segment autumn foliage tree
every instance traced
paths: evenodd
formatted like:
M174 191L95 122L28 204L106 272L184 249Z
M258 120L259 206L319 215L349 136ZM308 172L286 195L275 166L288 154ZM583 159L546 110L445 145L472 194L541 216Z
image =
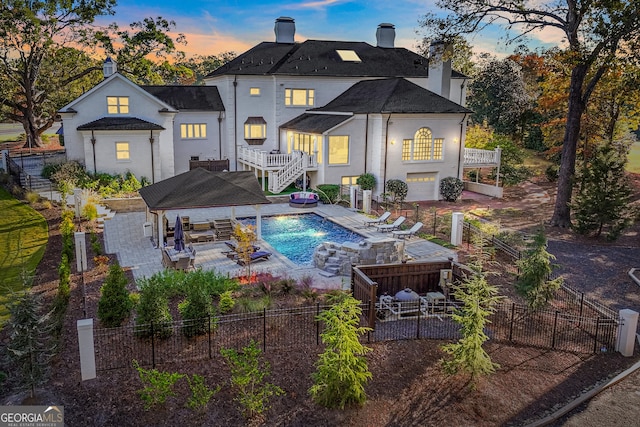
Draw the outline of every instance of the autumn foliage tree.
M552 29L562 32L567 44L565 51L566 65L570 75L567 95L566 124L564 131L556 201L551 223L560 227L569 227L571 223L571 199L573 189L577 149L581 134L582 119L595 88L617 58L638 63L640 48L640 3L636 0L581 1L573 0L561 0L553 2L541 2L534 0L511 1L507 0L436 0L436 6L451 12L448 16L442 17L432 13L426 15L423 24L434 34L434 38L441 38L446 42L461 34L477 33L490 24L503 24L513 31L510 40L517 39L541 30Z

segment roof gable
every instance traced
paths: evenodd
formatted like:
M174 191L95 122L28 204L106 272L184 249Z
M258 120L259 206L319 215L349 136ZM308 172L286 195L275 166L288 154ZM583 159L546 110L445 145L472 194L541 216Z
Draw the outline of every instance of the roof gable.
M172 106L155 97L119 73L115 73L104 80L71 102L60 109L59 112L77 112L78 108L75 107L84 100L92 96L94 93L116 81L119 81L130 87L131 90L137 92L159 104L159 109L173 110Z
M367 80L357 83L324 106L309 111L333 112L370 113L471 113L471 111L447 99L402 78L392 78L388 79Z
M321 134L332 129L353 117L352 115L347 115L343 114L339 115L325 114L313 114L305 113L287 122L280 126L281 129L295 130L301 132L317 134Z

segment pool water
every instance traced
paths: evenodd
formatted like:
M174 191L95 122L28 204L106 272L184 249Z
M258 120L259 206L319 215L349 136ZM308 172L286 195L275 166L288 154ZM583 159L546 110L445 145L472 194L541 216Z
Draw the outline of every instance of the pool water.
M262 217L262 238L276 250L295 263L301 265L312 265L314 249L323 242L334 242L340 244L347 241L358 242L362 240L362 236L316 214L306 214L284 215ZM239 220L244 224L255 226L255 218L247 218Z

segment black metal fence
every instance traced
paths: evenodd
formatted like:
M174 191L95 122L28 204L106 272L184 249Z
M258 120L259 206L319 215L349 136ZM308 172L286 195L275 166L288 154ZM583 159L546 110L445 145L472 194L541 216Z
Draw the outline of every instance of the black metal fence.
M153 366L173 362L205 360L217 356L222 348L242 348L253 340L261 345L263 351L282 349L297 350L322 345L320 338L325 326L316 318L325 307L318 304L299 308L270 310L253 313L228 315L212 318L156 324L94 329L94 345L96 353L96 368L100 371L130 367L132 360L136 360L143 366ZM552 310L529 310L525 307L512 303L499 303L485 330L490 340L579 353L593 353L615 349L618 326L618 318L580 316ZM377 318L376 327L361 338L366 343L411 339L455 340L460 339L460 326L451 318L457 307L448 301L429 311L414 310L392 317L379 310L376 314ZM366 316L369 304L362 304L363 316L362 324L366 326ZM198 329L202 334L193 336L194 329Z

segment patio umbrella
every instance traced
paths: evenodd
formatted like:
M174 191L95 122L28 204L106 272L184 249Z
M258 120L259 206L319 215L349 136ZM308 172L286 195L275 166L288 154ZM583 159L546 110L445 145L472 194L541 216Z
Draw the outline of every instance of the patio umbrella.
M181 251L185 249L184 240L184 234L183 229L182 222L179 216L177 216L176 221L174 232L174 249L177 251Z

